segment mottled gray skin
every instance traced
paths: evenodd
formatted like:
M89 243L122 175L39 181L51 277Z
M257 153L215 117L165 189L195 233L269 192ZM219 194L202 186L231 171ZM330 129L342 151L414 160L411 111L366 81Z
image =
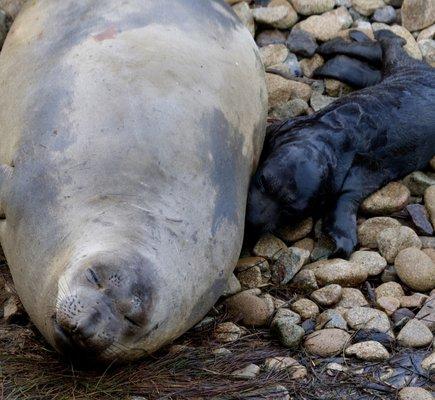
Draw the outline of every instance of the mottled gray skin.
M40 0L27 4L16 19L0 56L0 116L1 208L4 218L1 222L0 238L20 297L32 320L49 342L59 350L106 361L133 359L152 352L181 334L201 319L219 297L236 262L241 247L249 178L258 161L264 136L267 102L263 70L254 40L227 6L221 0L98 0Z

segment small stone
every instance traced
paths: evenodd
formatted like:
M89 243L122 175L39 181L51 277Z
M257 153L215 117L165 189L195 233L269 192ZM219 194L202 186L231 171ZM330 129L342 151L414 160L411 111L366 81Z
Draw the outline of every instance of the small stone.
M359 13L365 16L369 16L373 14L376 10L381 8L385 6L385 4L383 0L352 0L352 5L358 13Z
M299 61L297 57L294 53L289 53L286 59L281 65L281 70L286 74L292 75L297 77L301 77L302 75L302 70ZM276 65L275 67L272 68L276 68Z
M232 352L228 349L224 347L219 348L215 349L212 352L213 355L217 357L223 357L232 355Z
M311 295L311 297L314 301L322 306L330 306L335 304L340 301L342 294L342 287L336 284L332 284L324 287L315 291Z
M288 348L294 348L298 347L303 338L305 334L304 330L301 326L291 323L287 320L283 318L278 318L274 323L271 328L273 333L275 334L282 345Z
M228 343L236 341L241 337L242 331L240 327L231 322L225 322L217 325L215 329L214 334L215 339L222 343Z
M435 332L435 294L431 295L419 312L417 314L415 318L419 320L424 324L433 332Z
M287 248L286 244L276 237L271 234L266 234L262 236L256 244L252 252L257 256L263 257L267 259L272 259L278 254Z
M311 87L307 84L286 79L278 75L267 73L266 76L266 84L268 89L269 97L269 108L277 107L281 104L286 102L291 99L299 98L308 101L311 96Z
M351 93L353 90L350 86L340 81L333 79L325 79L325 86L326 92L329 96L334 97L340 97L347 94Z
M421 249L421 242L416 233L411 229L402 225L401 227L391 228L382 231L377 238L378 247L381 254L389 263L393 263L399 252L405 249L412 248Z
M346 372L350 369L349 368L341 364L335 363L330 363L326 365L326 369L330 371L342 372Z
M385 296L383 297L378 298L377 303L378 307L384 311L388 316L390 316L400 307L400 303L399 299L393 297Z
M401 210L408 204L410 197L410 191L406 186L399 182L392 182L365 199L361 205L361 210L366 213L373 215L387 215Z
M280 357L273 357L265 359L264 367L266 371L283 371L288 370L290 374L291 379L301 379L307 375L307 369L301 365L298 361L293 358L289 357Z
M291 0L292 4L297 13L305 16L309 16L315 14L322 14L333 9L335 5L335 0Z
M307 337L304 343L304 347L309 353L321 356L326 357L332 356L341 352L347 345L350 341L350 335L346 332L342 330L338 329L325 329L314 332Z
M380 361L387 360L390 356L389 352L379 342L373 341L367 341L354 344L350 346L345 350L345 354L349 356L353 355L360 359L367 361Z
M341 314L333 309L329 309L320 314L317 319L315 329L318 330L325 328L325 329L334 328L345 330L347 329L347 323Z
M435 263L435 249L433 248L425 248L427 249L422 249L423 252L430 257L433 263Z
M264 30L258 34L256 40L257 44L259 47L263 47L272 44L285 44L286 42L287 36L285 32L277 29L273 29L271 30Z
M294 278L291 282L291 287L301 290L305 292L310 293L315 290L319 288L317 282L314 272L310 270L301 270Z
M226 297L231 296L241 291L241 284L237 278L234 274L230 274L229 278L227 282L227 285L223 292L222 296Z
M323 95L317 92L313 92L311 96L310 102L311 106L314 110L314 111L318 111L326 107L336 100L337 99L327 96Z
M251 9L247 3L243 1L233 6L233 10L242 22L250 32L252 36L255 36L255 23L253 13Z
M410 174L404 178L403 183L408 187L411 192L412 196L423 196L426 190L431 186L435 185L435 178L424 173L420 171L417 171Z
M308 260L310 256L310 252L294 247L290 247L277 254L274 258L274 262L271 268L272 276L272 280L276 283L282 285L286 284L292 280L296 274L300 271L303 266Z
M348 310L345 314L344 317L347 322L352 329L356 329L373 330L384 333L390 332L391 330L390 322L387 315L382 311L365 307L357 307Z
M348 309L358 307L363 307L369 305L366 299L362 293L359 289L351 288L342 288L342 296L340 301L337 305L337 308L342 309Z
M406 308L400 308L393 313L392 318L394 324L394 328L397 329L401 329L407 322L415 317L415 314L410 310Z
M418 44L424 60L430 65L435 68L435 40L428 39L426 40L421 40Z
M316 53L313 57L309 58L305 58L300 61L300 65L304 76L310 78L312 77L315 70L320 67L324 64L324 60L323 57Z
M400 301L400 306L404 308L412 308L410 309L417 308L421 308L424 304L428 298L429 297L420 293L414 293L413 295L409 296L403 296L399 299Z
M259 267L258 266L254 266L250 268L249 268L237 273L237 278L241 285L243 289L249 289L256 288L262 285L263 281L261 271Z
M287 242L292 242L297 241L304 238L309 235L313 228L313 218L307 218L295 225L285 227L278 230L278 236L283 240Z
M398 275L401 280L410 287L415 290L424 291L428 291L435 288L435 265L430 257L419 249L413 248L407 248L407 249L400 251L395 261L395 267Z
M293 29L287 39L286 43L289 50L294 53L303 57L312 57L315 53L318 47L316 42L312 35L300 29Z
M319 261L313 264L310 264L316 277L318 283L323 286L330 284L338 284L342 286L357 286L366 280L368 275L366 270L362 265L353 263L340 259L334 259L330 260L325 260Z
M417 42L419 42L423 40L432 39L434 39L435 37L435 24L434 24L429 27L425 29L422 30L419 34L417 38ZM430 163L435 162L435 157L434 157ZM435 171L435 168L433 168L434 169Z
M247 380L256 378L260 372L260 367L255 364L249 364L249 365L242 369L237 370L232 373L233 376L239 379L242 379Z
M405 295L405 294L402 287L399 283L393 282L388 282L382 284L375 289L376 298L378 299L382 297L392 297L398 299L399 299Z
M387 261L379 253L372 251L356 251L350 256L350 261L356 263L365 267L369 276L374 276L378 275L383 272L387 265Z
M435 249L435 237L419 236L419 237L421 241L423 249L424 248L428 248Z
M412 221L416 228L419 234L428 235L432 235L434 232L431 222L429 221L429 217L428 212L424 206L420 204L411 204L406 207L406 209L412 220Z
M426 346L432 343L433 337L432 333L427 326L417 319L412 319L402 328L397 337L398 342L405 347L417 348Z
M284 120L293 118L297 117L301 115L306 115L308 111L309 107L308 103L301 99L294 99L287 102L283 104L273 108L270 110L269 114L271 118L275 118L280 120Z
M236 274L240 274L245 272L253 268L258 267L261 273L263 283L267 283L271 277L271 273L270 269L269 264L265 258L259 257L245 257L240 259L239 258L235 271Z
M432 353L432 354L427 357L422 361L421 366L424 370L426 370L430 372L435 371L435 352Z
M339 31L350 27L353 21L351 16L345 7L340 7L336 9L325 13L321 15L313 15L298 23L295 28L304 30L311 34L316 39L323 41L327 41L336 36Z
M239 317L244 325L249 326L263 326L268 322L273 312L264 299L258 297L249 290L247 290L230 297L225 301L229 314L233 317Z
M173 355L181 353L192 350L192 347L185 345L172 345L168 350L168 354Z
M314 247L314 240L310 238L306 238L304 239L303 239L294 243L292 247L295 247L309 251L310 253L313 251Z
M269 400L292 400L287 389L281 385L275 385L270 387L261 387L260 389L253 391L249 391L246 397L242 395L239 399L254 400L258 400L262 399Z
M406 40L406 44L405 44L404 48L411 57L421 60L422 59L422 55L418 45L411 33L403 27L399 25L392 25L392 26L385 24L376 22L372 24L372 27L375 32L384 29L389 30ZM408 188L410 187L405 184ZM412 194L412 189L411 192Z
M435 4L433 0L404 0L401 10L402 18L402 25L410 31L416 31L420 30L429 26L435 22Z
M358 236L359 242L362 247L377 248L377 237L380 232L389 228L397 227L401 226L400 222L392 218L388 217L375 217L367 220L362 223L358 228Z
M308 299L302 298L291 304L290 309L291 307L291 310L297 313L301 316L303 320L314 318L319 314L319 309L317 305L312 301Z
M259 7L253 9L253 14L254 18L257 23L271 26L275 28L282 29L289 29L297 22L298 18L297 14L293 8L290 3L285 0L282 1L278 0L272 0L268 7Z
M279 308L276 313L271 324L272 328L280 319L284 320L287 324L300 324L301 322L301 316L298 314L294 312L289 309L283 308Z
M391 6L386 6L376 10L373 16L373 21L378 22L389 24L394 23L396 20L396 13L395 9Z
M428 187L425 191L424 196L425 206L429 214L431 221L432 224L435 228L435 185Z
M283 44L272 44L267 46L261 47L259 50L261 59L263 63L266 68L273 65L283 63L287 58L289 53L287 47Z

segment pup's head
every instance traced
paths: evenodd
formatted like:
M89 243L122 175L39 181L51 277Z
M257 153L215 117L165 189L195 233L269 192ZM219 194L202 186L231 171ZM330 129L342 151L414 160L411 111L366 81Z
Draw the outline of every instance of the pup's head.
M252 180L249 192L247 211L247 221L248 231L258 233L272 232L282 225L293 223L309 215L315 207L321 206L323 188L328 178L328 165L315 150L295 144L287 144L276 149L267 157L263 161Z

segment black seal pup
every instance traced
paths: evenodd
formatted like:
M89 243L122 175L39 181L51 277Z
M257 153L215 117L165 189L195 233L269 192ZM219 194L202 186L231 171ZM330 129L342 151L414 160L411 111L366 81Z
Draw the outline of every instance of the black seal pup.
M273 125L268 130L268 135L259 168L251 183L247 213L248 231L255 232L273 231L280 226L310 215L323 215L323 229L335 242L335 256L348 256L357 245L356 222L357 210L363 199L390 181L398 179L413 171L424 167L435 153L435 70L425 63L410 58L402 47L405 41L389 31L379 31L376 37L383 49L382 83L353 93L336 101L318 113Z

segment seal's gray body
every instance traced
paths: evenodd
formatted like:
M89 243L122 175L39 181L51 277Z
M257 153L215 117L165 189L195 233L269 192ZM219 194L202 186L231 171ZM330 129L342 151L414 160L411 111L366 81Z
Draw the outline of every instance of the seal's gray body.
M1 203L5 218L1 223L1 241L20 297L32 320L51 344L56 345L53 323L62 301L77 301L76 309L90 307L79 274L91 264L111 265L111 279L122 279L130 261L141 259L135 272L144 276L148 287L146 321L128 338L116 336L114 346L103 351L102 358L133 358L152 351L181 334L203 317L220 295L240 251L249 178L256 165L262 146L266 114L266 93L262 68L253 39L223 2L211 0L117 0L41 0L27 5L16 19L0 56L0 160L2 164ZM105 301L110 310L119 307L114 299ZM112 292L97 285L110 297Z

